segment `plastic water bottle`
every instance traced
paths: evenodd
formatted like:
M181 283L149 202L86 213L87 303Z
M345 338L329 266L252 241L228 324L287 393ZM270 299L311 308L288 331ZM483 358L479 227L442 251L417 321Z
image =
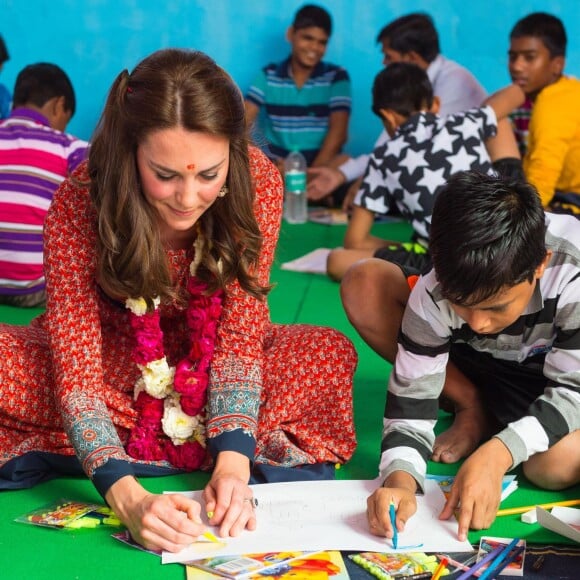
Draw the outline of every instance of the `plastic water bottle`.
M307 164L305 158L297 149L288 154L284 162L285 172L285 218L288 223L295 224L305 223L307 220L307 202L306 187L307 179L306 174Z

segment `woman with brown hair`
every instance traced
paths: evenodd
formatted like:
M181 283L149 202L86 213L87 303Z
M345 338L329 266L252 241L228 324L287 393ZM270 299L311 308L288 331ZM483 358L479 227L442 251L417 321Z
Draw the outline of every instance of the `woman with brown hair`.
M348 461L355 448L351 392L356 355L350 341L333 329L299 325L275 325L270 322L266 298L280 221L283 190L278 170L247 141L242 97L230 77L207 56L195 51L166 49L145 58L132 73L122 72L112 85L87 161L56 193L45 224L45 259L48 309L28 327L0 326L1 382L4 392L0 402L0 489L24 488L59 473L85 472L138 542L149 548L178 551L204 531L199 516L201 505L180 495L154 495L145 490L135 477L201 469L213 470L204 492L205 509L225 537L256 526L249 478L267 469L286 468L284 477L297 479L295 465L307 475L309 466L322 467Z

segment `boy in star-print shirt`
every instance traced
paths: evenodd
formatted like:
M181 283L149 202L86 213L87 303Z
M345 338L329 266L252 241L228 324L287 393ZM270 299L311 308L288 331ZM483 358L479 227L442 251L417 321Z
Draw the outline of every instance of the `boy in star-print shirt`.
M489 97L482 107L443 117L438 116L439 99L435 96L425 71L411 63L393 63L378 74L373 85L373 110L381 119L391 139L375 149L370 158L361 187L354 201L354 209L344 238L344 248L335 249L330 253L327 264L327 273L338 281L355 261L373 256L421 270L430 266L428 240L432 210L437 192L454 173L466 170L473 170L493 176L495 162L507 158L519 158L519 151L506 115L524 102L525 96L520 87L512 84ZM386 214L394 208L411 223L414 233L412 242L403 244L379 238L370 233L376 214Z

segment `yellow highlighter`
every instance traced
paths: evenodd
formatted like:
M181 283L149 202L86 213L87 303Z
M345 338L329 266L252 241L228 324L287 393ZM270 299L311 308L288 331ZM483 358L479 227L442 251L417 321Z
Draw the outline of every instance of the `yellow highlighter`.
M220 541L214 534L209 531L207 531L203 534L203 538L204 537L210 541L216 543L220 543Z

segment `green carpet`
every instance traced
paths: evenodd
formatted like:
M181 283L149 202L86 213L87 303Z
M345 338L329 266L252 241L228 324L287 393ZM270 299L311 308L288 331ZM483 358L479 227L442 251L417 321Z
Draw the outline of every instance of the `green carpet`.
M163 578L184 579L184 568L179 565L161 565L158 557L132 549L110 538L110 530L103 527L94 530L58 531L13 522L15 518L60 498L99 502L100 498L90 483L81 479L64 478L43 484L29 490L0 493L0 553L4 556L0 570L0 578L71 579ZM350 326L342 310L337 284L320 275L294 273L280 270L281 263L298 257L317 247L334 247L341 244L345 226L328 226L313 224L291 226L284 224L281 234L276 264L271 279L276 285L270 296L272 320L283 323L303 322L332 326L346 333L354 342L359 354L359 363L355 379L355 413L358 447L352 460L337 471L337 478L365 479L376 477L386 386L390 366L367 347ZM564 543L565 539L538 526L522 524L517 516L506 516L497 519L486 535L526 538L531 543ZM518 472L519 488L501 506L508 507L555 501L580 497L580 485L566 492L554 493L537 490ZM141 480L150 491L200 489L207 480L207 475L198 474ZM24 325L39 312L0 306L0 321ZM404 241L410 234L409 226L401 223L375 225L375 234ZM429 472L450 475L457 470L457 465L442 465L430 463ZM449 424L450 418L442 414L439 429ZM469 540L475 543L483 533L471 532Z

